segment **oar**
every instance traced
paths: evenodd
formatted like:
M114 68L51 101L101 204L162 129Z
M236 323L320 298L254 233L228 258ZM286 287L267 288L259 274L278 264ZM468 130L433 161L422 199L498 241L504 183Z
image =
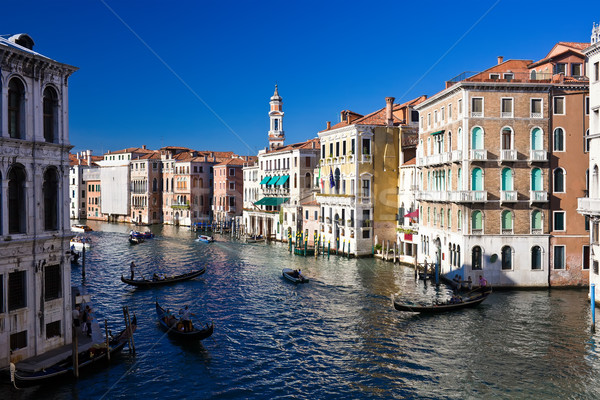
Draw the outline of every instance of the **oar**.
M136 269L142 277L142 278L145 282L147 280L144 276L137 268L137 266L133 268Z

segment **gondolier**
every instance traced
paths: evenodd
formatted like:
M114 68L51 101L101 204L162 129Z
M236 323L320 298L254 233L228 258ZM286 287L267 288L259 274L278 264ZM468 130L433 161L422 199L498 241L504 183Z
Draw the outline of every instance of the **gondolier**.
M129 279L133 280L134 278L135 268L135 264L133 260L130 265L131 278Z

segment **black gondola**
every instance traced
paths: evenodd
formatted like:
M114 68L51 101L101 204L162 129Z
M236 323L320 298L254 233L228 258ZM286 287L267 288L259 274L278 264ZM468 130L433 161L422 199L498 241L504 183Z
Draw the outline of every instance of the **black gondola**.
M208 323L205 328L199 329L193 326L191 331L182 331L183 325L175 316L168 314L156 301L156 311L159 323L162 329L168 332L168 334L174 338L178 338L186 340L202 340L211 336L214 330L214 325L212 322L209 326Z
M129 243L133 245L134 244L139 244L144 242L146 240L142 237L139 237L131 235L130 234L128 241L129 239Z
M131 285L139 287L148 287L164 285L184 281L189 280L201 275L206 272L206 266L197 271L193 271L185 274L170 277L166 277L163 279L154 279L150 280L142 278L143 279L127 279L122 274L121 278L122 282Z
M14 373L15 383L19 387L48 384L57 380L70 378L74 377L74 373L72 355L49 367L34 371L19 369L18 363ZM104 367L108 365L106 347L101 345L98 347L92 347L78 354L78 364L79 372L93 370L95 365L98 368ZM120 352L127 343L130 335L127 329L123 329L118 335L109 341L109 349L112 360L115 355ZM137 321L135 315L131 321L131 334L136 331Z
M461 302L453 303L426 305L401 303L397 300L395 298L393 302L395 309L399 311L414 312L429 314L435 314L458 310L477 306L487 298L491 292L486 292L470 297L461 300Z

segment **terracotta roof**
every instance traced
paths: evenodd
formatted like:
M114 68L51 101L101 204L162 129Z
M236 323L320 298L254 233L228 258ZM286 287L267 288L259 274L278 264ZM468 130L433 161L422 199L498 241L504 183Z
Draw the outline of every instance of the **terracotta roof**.
M221 162L215 165L214 167L221 166L242 166L247 162L242 159L238 158L231 158L231 159Z
M320 206L320 205L317 201L313 200L310 201L302 202L301 205L306 206Z
M564 45L570 47L580 50L583 50L589 47L590 45L590 43L584 42L558 42L558 44Z
M131 147L133 148L129 148L116 151L108 153L105 155L112 154L134 153L150 153L154 151L154 150L145 149L136 147Z
M88 165L87 156L84 156L78 159L76 154L73 154L69 153L69 162L70 166L80 165L84 165L86 166ZM96 162L99 161L103 160L103 156L92 156L90 157L92 166L97 166Z
M315 149L320 149L320 140L317 138L313 138L315 139L310 139L304 142L302 142L286 145L282 147L268 151L266 154L270 154L278 152L288 151L298 149L312 149L312 144L314 141L315 145Z
M414 157L409 160L405 161L402 165L403 166L407 166L416 165L416 157Z
M152 151L152 153L145 154L139 157L138 159L155 159L159 160L161 159L161 155L159 151Z

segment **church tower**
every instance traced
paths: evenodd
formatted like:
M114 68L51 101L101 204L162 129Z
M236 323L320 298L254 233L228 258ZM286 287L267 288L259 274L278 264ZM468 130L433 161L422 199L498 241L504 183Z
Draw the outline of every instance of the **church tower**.
M269 142L269 151L283 146L285 137L283 127L282 125L284 112L282 110L282 99L278 93L278 88L276 84L274 94L270 99L270 108L269 115L270 119Z

